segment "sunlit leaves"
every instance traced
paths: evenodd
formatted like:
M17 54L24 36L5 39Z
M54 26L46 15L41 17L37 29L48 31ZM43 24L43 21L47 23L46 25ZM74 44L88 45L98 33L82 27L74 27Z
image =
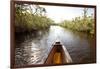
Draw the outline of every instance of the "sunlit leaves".
M16 10L15 19L15 28L16 32L23 32L27 31L30 32L31 31L45 29L50 27L50 26L54 21L49 18L45 15L46 11L46 9L42 7L41 7L38 5L32 5L24 4L20 5L16 4L15 6Z
M71 29L77 31L86 32L92 34L94 34L94 19L92 13L91 16L87 16L87 10L89 9L84 9L83 12L84 12L83 16L79 17L75 17L75 18L69 21L70 20L65 20L62 22L61 22L60 26Z

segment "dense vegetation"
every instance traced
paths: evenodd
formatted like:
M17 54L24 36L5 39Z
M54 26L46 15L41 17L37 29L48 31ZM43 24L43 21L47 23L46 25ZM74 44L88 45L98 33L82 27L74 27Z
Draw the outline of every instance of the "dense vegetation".
M46 16L47 11L46 10L45 8L40 6L41 5L36 5L22 4L20 5L16 4L15 6L16 10L15 8L16 12L15 17L15 28L16 32L30 32L40 30L48 29L50 26L51 25L57 25L59 24L54 23L54 21ZM63 27L76 31L86 32L92 34L94 34L94 17L92 13L89 17L87 14L88 9L86 8L84 8L83 11L83 15L79 16L81 17L76 17L71 20L66 20L62 21L59 25Z
M82 16L80 17L75 17L74 19L70 20L65 20L60 23L60 26L71 29L75 31L84 32L86 32L90 34L94 34L94 18L92 13L91 16L87 16L87 10L89 9L86 8L82 11L84 12Z
M22 4L20 5L16 4L15 6L16 10L15 21L15 28L16 32L29 32L37 30L36 31L38 30L45 29L49 28L52 23L54 23L54 21L47 17L46 14L46 9L42 7L41 7L38 5L34 5Z

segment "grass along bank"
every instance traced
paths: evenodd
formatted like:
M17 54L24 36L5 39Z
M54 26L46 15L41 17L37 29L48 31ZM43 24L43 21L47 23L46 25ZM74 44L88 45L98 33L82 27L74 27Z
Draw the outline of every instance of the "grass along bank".
M46 9L37 5L34 5L35 7L34 8L34 13L32 10L31 6L33 6L33 5L23 4L20 5L16 4L15 6L16 10L15 17L15 32L19 33L20 32L29 32L33 31L42 30L49 28L52 23L53 23L55 22L51 19L47 17L45 13L46 13Z

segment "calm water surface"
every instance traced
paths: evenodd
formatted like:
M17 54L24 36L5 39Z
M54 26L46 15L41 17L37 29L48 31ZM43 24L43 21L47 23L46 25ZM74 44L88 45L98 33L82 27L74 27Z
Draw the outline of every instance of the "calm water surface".
M95 47L94 39L90 37L91 36L85 33L80 32L79 34L79 32L75 32L67 29L65 29L59 26L51 26L49 30L45 31L38 31L37 33L29 35L21 35L18 37L16 37L17 41L16 39L16 46L15 57L15 61L16 65L23 65L38 64L43 64L48 55L48 54L50 51L52 47L52 43L53 45L55 41L60 40L63 45L65 46L69 53L73 61L73 63L88 63L95 62L95 49L94 45Z

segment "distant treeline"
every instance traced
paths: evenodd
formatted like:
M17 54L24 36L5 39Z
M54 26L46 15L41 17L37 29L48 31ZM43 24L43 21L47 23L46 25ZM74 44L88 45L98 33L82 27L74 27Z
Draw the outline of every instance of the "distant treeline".
M42 7L41 7L38 5L33 5L23 4L19 5L17 3L15 6L16 10L15 14L16 12L15 19L15 30L17 33L20 32L29 32L33 31L37 30L35 31L45 29L49 28L52 23L54 23L54 21L47 17L46 14L46 9Z
M86 32L90 34L94 34L94 24L95 26L94 17L92 13L91 16L87 16L87 10L89 10L85 8L83 11L84 12L83 16L74 18L75 19L70 20L66 20L62 21L59 25L63 27L68 28L72 30L82 32Z

